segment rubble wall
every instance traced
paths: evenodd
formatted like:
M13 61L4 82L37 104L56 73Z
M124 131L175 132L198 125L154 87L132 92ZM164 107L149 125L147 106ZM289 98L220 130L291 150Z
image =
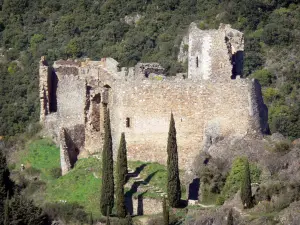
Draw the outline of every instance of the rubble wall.
M170 117L170 113L173 112L176 125L179 156L179 163L181 167L187 166L202 148L204 133L206 128L213 126L217 136L238 135L244 135L256 133L260 134L259 124L253 125L253 112L251 116L250 108L254 100L247 95L249 89L252 85L250 80L239 79L228 82L219 83L207 82L197 82L190 80L173 80L161 81L151 80L118 82L114 85L112 102L109 105L111 112L112 130L115 147L117 147L121 132L125 132L128 150L128 156L130 159L146 161L156 161L162 163L166 163L167 154L166 149ZM130 121L130 128L126 125L128 118Z

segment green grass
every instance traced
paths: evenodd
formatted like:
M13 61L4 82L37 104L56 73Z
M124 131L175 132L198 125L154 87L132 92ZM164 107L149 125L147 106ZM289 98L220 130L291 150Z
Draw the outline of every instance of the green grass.
M41 179L44 180L48 180L53 179L51 175L51 170L60 167L60 155L59 148L55 146L55 144L49 139L38 139L33 141L26 145L26 151L22 154L24 154L22 158L21 156L21 160L20 164L24 164L27 169L32 168L41 172Z
M32 198L39 196L39 204L52 203L58 203L64 201L68 203L77 203L82 206L87 213L92 213L95 218L101 218L99 205L100 201L101 179L101 160L91 157L78 160L74 168L67 174L58 178L53 177L51 172L52 170L60 167L60 157L59 148L49 139L37 139L27 143L25 150L20 153L19 154L16 161L16 171L19 171L20 164L24 164L26 168L24 173L36 175L37 173L44 184L40 189L33 193ZM158 188L164 192L167 192L167 173L166 166L156 163L147 163L139 161L135 162L129 162L129 167L134 170L144 164L146 165L139 174L145 180L149 179L149 184ZM153 191L145 193L144 197L149 198L161 198L160 194L158 194ZM136 193L132 196L135 197L140 193ZM185 194L184 190L181 191Z
M48 186L46 192L46 200L49 202L58 202L64 200L70 203L77 203L81 205L85 208L87 212L92 212L94 216L100 216L100 210L99 206L100 200L101 178L101 172L100 163L102 162L95 158L79 159L74 168L67 174L51 182ZM98 177L96 179L95 175Z
M128 166L133 170L143 165L144 164L146 165L140 173L139 176L145 180L149 179L149 185L154 186L158 188L164 192L167 193L167 169L165 165L162 165L158 163L153 163L147 162L147 163L140 161L130 161L129 163L128 161ZM163 198L160 196L161 195L154 192L149 192L145 193L144 197L155 198ZM182 194L182 198L185 198L186 194L186 192L184 186L181 187ZM181 173L184 171L180 171Z
M136 161L132 162L128 162L130 168L134 170L144 164L146 164L146 165L140 173L139 175L144 179L147 180L147 177L149 180L149 184L156 187L160 188L161 190L165 192L167 191L166 187L167 177L167 171L165 166L158 163L147 163L139 161Z

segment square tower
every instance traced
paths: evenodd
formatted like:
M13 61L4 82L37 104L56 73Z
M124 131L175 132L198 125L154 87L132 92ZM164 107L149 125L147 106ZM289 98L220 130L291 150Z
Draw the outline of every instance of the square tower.
M188 78L195 80L225 80L234 79L238 75L242 75L243 65L244 37L240 31L233 29L228 25L221 24L218 30L200 30L195 23L191 23L189 30L188 45L189 45L188 60Z

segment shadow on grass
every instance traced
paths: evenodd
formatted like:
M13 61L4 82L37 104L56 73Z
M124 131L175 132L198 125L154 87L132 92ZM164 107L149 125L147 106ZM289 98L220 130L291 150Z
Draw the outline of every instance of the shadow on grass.
M128 173L126 177L126 183L130 178L135 177L137 177L140 173L148 164L143 164L138 167L136 167L135 171L132 173Z
M129 213L131 214L129 215L133 215L134 214L133 203L133 196L136 192L137 194L138 189L141 184L145 185L149 184L149 183L154 176L158 171L154 171L156 172L151 173L147 178L142 181L135 181L132 185L130 190L125 193L125 202L128 214ZM143 213L143 195L148 191L146 191L138 195L138 201L137 214L139 215L143 215L139 213ZM144 164L141 166L145 165L143 168L147 165L145 164ZM139 169L141 167L140 165ZM140 173L141 169L139 172Z

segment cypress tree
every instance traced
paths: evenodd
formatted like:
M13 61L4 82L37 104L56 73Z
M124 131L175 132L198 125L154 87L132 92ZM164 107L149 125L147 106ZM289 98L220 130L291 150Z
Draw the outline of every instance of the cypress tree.
M4 222L4 212L5 204L9 190L10 185L9 172L8 168L7 167L7 163L6 158L1 149L0 152L0 224L3 224Z
M105 133L103 149L102 156L102 184L100 205L100 209L102 214L105 215L111 214L113 206L114 206L114 184L113 163L113 158L112 141L111 130L110 121L109 110L105 109L105 116L104 125Z
M228 213L227 221L227 225L233 225L233 216L232 209L230 209Z
M163 203L163 213L164 225L169 225L169 211L167 205L166 199L164 196Z
M251 208L252 206L252 199L251 182L250 171L248 159L247 159L245 163L244 170L243 178L241 184L241 199L244 206L244 208Z
M7 193L7 196L4 207L4 223L2 224L6 225L9 225L9 196Z
M90 225L93 225L94 223L93 217L92 213L90 213L89 222Z
M110 218L108 214L107 212L106 225L110 225Z
M126 217L126 223L124 224L129 225L133 225L133 223L131 215L128 213Z
M117 171L116 197L116 205L117 213L118 217L125 218L126 216L125 198L124 195L124 186L126 181L127 171L127 153L126 146L125 135L126 134L122 133L119 147L118 152L116 169Z
M168 197L169 201L169 205L172 207L177 207L180 205L181 193L180 181L179 177L178 158L177 146L176 133L175 123L173 115L173 113L171 113L171 117L168 136L167 153L168 153L167 166L168 177L167 190Z

